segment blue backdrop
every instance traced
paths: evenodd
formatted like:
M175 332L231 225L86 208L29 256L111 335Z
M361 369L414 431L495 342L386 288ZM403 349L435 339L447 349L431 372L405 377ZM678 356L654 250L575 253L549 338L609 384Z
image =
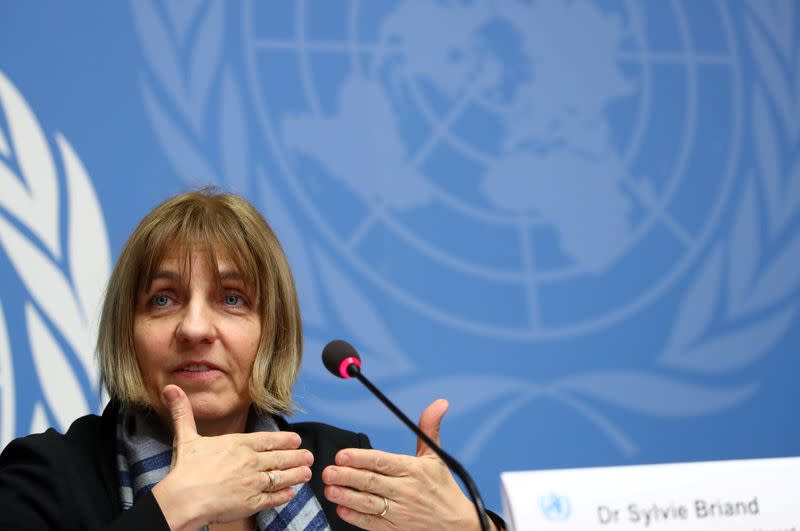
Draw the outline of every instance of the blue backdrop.
M131 3L3 2L0 12L0 442L52 425L64 430L75 417L101 408L92 345L99 298L116 254L140 216L166 196L206 183L243 193L257 205L275 228L290 258L301 296L307 349L296 396L308 417L367 432L377 448L413 453L414 439L356 383L335 380L322 370L318 353L329 338L346 337L363 352L366 373L413 416L437 396L451 400L442 442L473 471L490 506L499 507L498 473L505 470L793 455L800 450L796 420L800 285L800 15L795 1L505 1L501 2L365 1L228 2L203 0L161 3L144 0Z

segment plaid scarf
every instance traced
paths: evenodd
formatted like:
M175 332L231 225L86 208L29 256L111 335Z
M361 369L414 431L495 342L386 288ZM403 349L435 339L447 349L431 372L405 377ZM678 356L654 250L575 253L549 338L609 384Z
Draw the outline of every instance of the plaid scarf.
M117 436L117 458L121 500L124 510L129 509L139 497L151 489L166 476L170 469L172 454L172 435L166 432L155 415L122 409L118 415ZM290 501L283 505L261 511L256 514L256 530L261 531L331 531L319 502L308 484L294 485L296 494ZM252 415L248 422L247 432L264 431L278 431L277 423L269 416L259 417ZM201 530L207 531L209 527L205 526Z

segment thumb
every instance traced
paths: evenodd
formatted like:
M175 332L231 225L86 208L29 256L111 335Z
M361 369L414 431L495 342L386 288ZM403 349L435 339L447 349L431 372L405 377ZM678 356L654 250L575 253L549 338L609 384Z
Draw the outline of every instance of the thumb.
M440 426L444 415L447 411L449 407L448 401L443 399L437 399L425 408L420 417L418 425L421 431L427 435L435 444L440 445ZM432 456L436 454L420 439L417 440L417 450L416 454L418 457L428 455Z
M165 387L162 392L163 399L165 404L169 410L172 421L174 436L174 445L191 440L198 437L198 435L191 404L186 394L179 386L170 384Z

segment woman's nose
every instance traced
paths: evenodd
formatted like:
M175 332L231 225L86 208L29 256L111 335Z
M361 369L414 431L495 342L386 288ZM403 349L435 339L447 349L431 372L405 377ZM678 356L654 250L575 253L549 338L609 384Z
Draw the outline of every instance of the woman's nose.
M214 314L213 310L207 302L192 298L185 307L176 331L176 334L179 340L189 342L210 342L215 338L216 332L216 327L214 321Z

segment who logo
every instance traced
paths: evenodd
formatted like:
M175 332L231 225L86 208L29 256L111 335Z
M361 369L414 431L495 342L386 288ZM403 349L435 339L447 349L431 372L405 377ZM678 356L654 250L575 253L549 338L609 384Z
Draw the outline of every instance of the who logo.
M539 505L541 512L545 519L552 521L564 521L570 518L572 511L570 499L566 496L562 496L552 492L539 498Z

